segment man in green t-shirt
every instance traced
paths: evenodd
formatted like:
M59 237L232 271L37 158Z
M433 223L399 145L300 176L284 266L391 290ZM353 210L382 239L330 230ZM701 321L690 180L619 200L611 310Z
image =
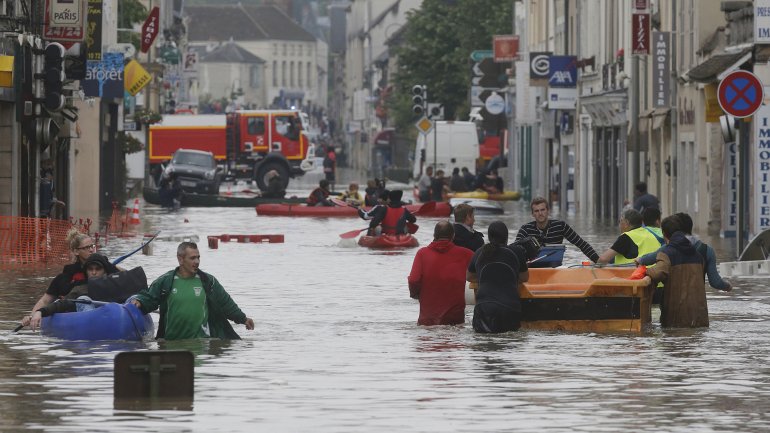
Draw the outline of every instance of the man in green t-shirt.
M132 302L146 314L160 307L160 318L156 338L170 340L204 338L239 339L238 334L233 329L228 320L245 325L247 330L254 330L254 321L247 317L215 278L199 269L200 255L197 245L192 242L181 242L177 250L178 267L157 278L149 288L140 292Z

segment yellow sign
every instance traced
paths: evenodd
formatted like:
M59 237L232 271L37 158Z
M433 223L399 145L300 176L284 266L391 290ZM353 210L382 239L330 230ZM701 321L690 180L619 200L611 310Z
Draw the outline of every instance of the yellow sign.
M419 131L420 130L424 135L428 133L432 130L434 125L432 121L427 118L428 117L423 116L415 125Z
M717 94L717 84L707 84L704 88L706 107L705 120L709 123L718 123L720 122L719 118L724 114L719 104Z
M13 77L14 57L10 56L0 55L0 87L13 88Z
M141 64L134 59L133 59L124 67L124 82L125 90L129 92L134 97L143 87L149 83L152 77L141 65Z

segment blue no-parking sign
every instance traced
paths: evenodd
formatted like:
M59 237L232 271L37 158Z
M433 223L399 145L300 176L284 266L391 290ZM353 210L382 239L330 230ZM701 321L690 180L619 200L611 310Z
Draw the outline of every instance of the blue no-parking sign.
M750 116L756 112L762 104L763 98L763 86L761 82L753 73L742 70L737 70L727 75L720 83L718 89L718 101L723 111L737 118L742 118Z

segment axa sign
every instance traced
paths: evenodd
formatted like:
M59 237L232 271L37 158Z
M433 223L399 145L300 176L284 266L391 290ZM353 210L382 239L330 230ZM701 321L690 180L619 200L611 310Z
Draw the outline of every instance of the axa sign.
M577 56L551 56L549 64L548 87L565 88L572 88L576 87L577 81Z

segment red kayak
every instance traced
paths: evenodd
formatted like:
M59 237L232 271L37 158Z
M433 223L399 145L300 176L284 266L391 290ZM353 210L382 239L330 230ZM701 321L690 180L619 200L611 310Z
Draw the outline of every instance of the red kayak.
M358 217L357 209L346 206L309 206L302 204L274 204L260 204L256 206L257 215L262 216L286 216L309 217ZM451 212L451 208L447 202L436 202L435 207L429 206L426 211L422 211L424 205L420 204L406 205L405 208L415 215L422 217L448 217Z
M394 235L383 234L378 236L361 236L359 239L358 244L363 247L374 249L408 248L417 247L419 244L417 239L410 234Z

